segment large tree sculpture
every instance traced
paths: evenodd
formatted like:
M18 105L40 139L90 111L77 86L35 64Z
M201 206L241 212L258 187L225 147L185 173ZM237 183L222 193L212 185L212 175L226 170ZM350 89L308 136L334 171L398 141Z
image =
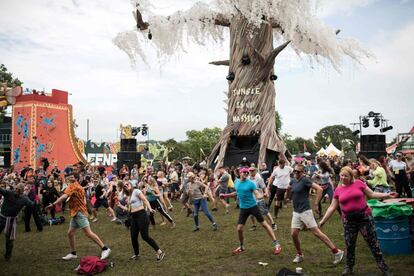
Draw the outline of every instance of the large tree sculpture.
M158 50L159 56L172 55L180 50L184 50L183 39L185 34L190 40L202 45L209 40L217 41L223 39L223 27L229 27L230 41L230 59L212 62L211 64L229 66L229 73L227 77L229 85L227 104L227 124L209 158L210 164L218 155L217 166L222 166L231 136L257 136L260 146L258 162L265 162L267 150L284 154L286 148L275 127L275 108L274 65L276 56L289 44L299 55L303 53L318 61L322 58L328 59L336 70L339 70L342 56L348 56L358 62L362 56L370 56L357 42L351 39L340 39L336 37L337 31L326 26L314 16L312 1L306 0L215 0L214 4L208 5L200 1L187 11L178 11L168 17L154 14L148 0L133 1L137 11L133 11L137 24L137 30L120 33L114 40L115 44L127 53L131 60L135 62L138 55L145 61L145 55L140 45L143 39L149 38ZM274 49L273 40L286 41ZM137 35L144 34L143 38ZM142 14L148 18L143 19Z

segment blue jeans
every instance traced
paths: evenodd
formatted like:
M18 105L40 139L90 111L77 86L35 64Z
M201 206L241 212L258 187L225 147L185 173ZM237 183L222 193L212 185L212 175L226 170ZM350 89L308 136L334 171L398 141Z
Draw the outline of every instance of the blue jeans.
M389 187L381 185L376 185L378 186L375 186L373 190L375 191L373 192L385 193L389 193L391 191Z
M210 222L214 224L215 222L211 214L210 214L207 206L207 202L205 198L201 198L203 199L195 199L193 203L194 207L194 219L196 228L200 227L199 226L199 221L198 214L200 206L204 214L206 215Z
M321 217L322 213L322 206L321 202L327 193L330 200L331 202L333 198L333 192L332 185L328 184L325 186L321 186L323 189L324 187L320 201L318 203L318 208L319 214Z

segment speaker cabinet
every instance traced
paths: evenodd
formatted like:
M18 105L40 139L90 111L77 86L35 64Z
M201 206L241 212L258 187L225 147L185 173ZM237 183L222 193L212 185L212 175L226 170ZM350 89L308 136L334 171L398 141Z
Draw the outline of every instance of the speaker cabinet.
M128 167L130 171L136 163L137 164L139 168L141 165L141 153L137 152L122 152L122 151L117 153L117 168L119 171L122 167L125 163Z
M136 152L137 150L137 142L135 138L130 138L132 139L121 139L121 152Z
M377 158L382 155L386 156L386 139L385 135L362 135L361 138L361 145L360 143L361 149L360 154L361 154L369 158Z

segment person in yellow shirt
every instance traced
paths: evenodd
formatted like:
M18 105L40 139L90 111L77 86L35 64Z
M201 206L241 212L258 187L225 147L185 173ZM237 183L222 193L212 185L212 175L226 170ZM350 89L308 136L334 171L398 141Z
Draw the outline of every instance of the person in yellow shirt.
M373 179L367 181L368 183L371 187L374 192L386 193L390 193L390 188L388 183L387 182L387 175L384 169L379 162L375 159L370 159L370 167L373 172L372 171L373 177Z

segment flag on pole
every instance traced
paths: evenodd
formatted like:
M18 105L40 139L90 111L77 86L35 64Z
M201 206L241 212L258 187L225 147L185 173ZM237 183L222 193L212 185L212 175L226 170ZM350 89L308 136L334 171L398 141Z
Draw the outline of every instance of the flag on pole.
M304 152L307 152L307 147L305 141L303 144Z
M204 155L202 156L206 156L202 148L200 148L200 152Z

